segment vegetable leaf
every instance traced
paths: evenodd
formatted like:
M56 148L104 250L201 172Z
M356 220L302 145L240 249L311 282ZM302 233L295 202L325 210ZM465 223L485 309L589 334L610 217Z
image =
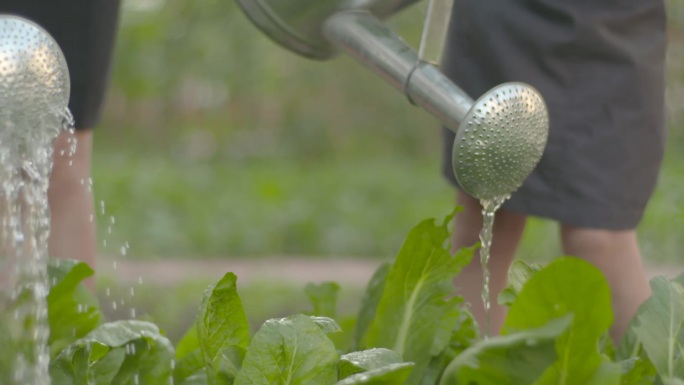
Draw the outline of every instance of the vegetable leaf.
M340 378L343 379L354 374L382 368L383 367L402 362L401 356L392 350L381 348L376 348L367 350L349 353L340 357L340 363L339 368Z
M51 284L51 288L47 298L50 333L49 342L51 353L53 358L64 348L96 328L103 317L98 305L98 300L80 283L95 272L85 263L68 260L51 260L48 266L48 276Z
M53 385L86 383L96 385L132 385L136 384L165 385L171 381L172 362L174 357L173 348L169 340L159 334L159 330L154 324L138 321L119 321L102 325L84 337L75 342L59 353L49 367Z
M445 349L438 355L433 357L423 375L421 385L433 385L437 383L449 363L465 350L474 344L480 337L480 330L471 313L466 308L461 308L460 313L457 319L452 325L452 332Z
M644 349L664 383L672 382L675 378L684 379L684 288L678 283L669 281L664 277L656 277L651 280L652 295L638 310L633 328L635 334L641 342Z
M246 351L238 346L232 345L222 349L219 353L214 361L213 367L216 368L216 383L220 385L232 385L234 382L237 375L241 368L245 355Z
M573 322L566 332L557 339L556 346L557 362L545 372L538 384L588 384L594 375L603 374L599 370L604 361L598 349L599 340L612 323L611 297L607 283L601 272L589 263L579 259L567 257L556 260L530 278L511 307L503 328L503 334L510 334L519 331L542 327L545 323L569 314L573 314Z
M542 269L541 265L535 264L529 264L522 260L515 260L512 265L508 273L508 286L499 294L498 299L499 304L508 306L512 305L527 281L536 273Z
M358 384L373 385L399 385L404 384L408 376L410 375L413 365L412 363L395 363L381 368L361 373L354 374L334 384L337 385L354 385Z
M378 305L382 297L387 276L392 266L390 263L384 263L378 267L369 281L362 301L356 324L355 335L356 346L361 347L363 338L374 319L376 314Z
M273 384L288 385L331 384L337 380L337 368L339 358L334 345L311 317L303 315L296 315L287 318L267 320L254 336L249 346L240 371L235 380L235 385L269 385Z
M531 329L503 336L490 338L472 346L454 359L444 371L440 384L445 385L459 385L480 384L503 385L532 384L556 360L555 347L556 338L567 330L572 320L571 315L551 321L541 328Z
M201 305L196 325L199 344L207 363L213 363L220 351L230 346L237 346L245 349L249 342L249 326L236 286L237 276L232 273L228 273L217 283L207 290Z
M317 285L309 282L305 287L305 292L313 306L313 315L334 318L336 317L337 298L340 286L335 282L325 282Z
M338 333L342 331L341 327L337 323L336 321L330 318L326 317L320 317L312 316L311 319L320 327L323 332L327 334Z
M176 347L176 359L178 360L182 359L186 356L193 353L197 350L200 349L200 345L197 331L197 327L196 323L193 323L178 343Z
M458 273L472 258L473 248L463 249L455 256L450 255L448 241L450 233L446 225L452 216L448 216L442 225L436 225L434 220L426 220L417 225L409 234L387 276L383 293L377 308L376 317L371 324L364 338L366 347L382 347L397 351L405 361L414 362L416 365L407 384L419 384L424 371L427 367L435 350L436 337L445 335L443 317L451 318L458 311L459 299L447 299L454 292L453 279Z
M198 347L196 350L184 355L182 359L177 359L173 372L174 383L180 383L192 377L200 372L204 372L205 365L205 361L201 350Z

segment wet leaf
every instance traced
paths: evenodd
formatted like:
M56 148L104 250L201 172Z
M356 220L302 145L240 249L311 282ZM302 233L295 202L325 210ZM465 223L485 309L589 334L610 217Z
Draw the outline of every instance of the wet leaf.
M286 318L268 320L254 336L249 346L240 370L235 380L235 385L269 385L273 384L290 385L333 384L337 379L337 369L339 358L333 343L310 316L297 315Z
M324 333L329 334L338 333L342 331L341 327L337 323L336 321L330 318L326 317L320 317L312 316L311 318L321 329Z
M174 351L170 341L161 335L155 325L140 321L119 321L101 325L83 338L75 342L59 353L49 366L53 385L79 384L100 385L133 385L137 384L162 385L170 383L172 376L172 363L174 356Z
M391 350L382 348L375 348L367 350L349 353L340 357L339 371L340 375L340 380L354 374L382 368L393 364L402 363L401 355Z
M380 368L361 373L354 374L334 384L337 385L354 385L358 384L375 385L403 385L410 374L413 367L413 363L396 363Z

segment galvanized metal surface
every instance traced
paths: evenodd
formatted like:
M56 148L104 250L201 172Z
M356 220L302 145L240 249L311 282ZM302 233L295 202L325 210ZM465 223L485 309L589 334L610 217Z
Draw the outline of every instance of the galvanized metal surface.
M327 21L324 27L324 34L334 45L373 71L398 90L402 92L415 104L422 107L435 116L447 126L456 131L472 105L473 101L466 93L453 83L434 65L420 61L416 52L372 14L366 11L349 11L336 14Z
M269 37L286 48L305 57L322 60L331 58L335 53L335 49L322 35L323 25L330 16L341 11L354 10L367 10L382 19L419 0L316 0L312 1L300 0L236 0L249 18Z
M70 80L66 61L58 45L47 32L33 22L16 16L0 15L0 107L0 116L6 121L13 121L22 126L29 127L41 126L38 124L31 125L23 123L42 116L50 110L61 117L68 105L70 88Z
M549 124L547 108L540 94L531 86L521 83L507 83L495 87L477 100L462 123L457 133L453 148L452 158L454 171L459 184L471 195L480 199L491 199L506 196L517 190L534 168L542 156L547 141Z

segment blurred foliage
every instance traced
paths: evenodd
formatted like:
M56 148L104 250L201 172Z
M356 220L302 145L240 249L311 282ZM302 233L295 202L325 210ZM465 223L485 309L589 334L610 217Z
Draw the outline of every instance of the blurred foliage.
M299 57L274 44L251 24L233 1L129 0L124 3L111 87L104 119L95 136L94 173L96 200L105 202L106 210L98 215L104 254L119 253L119 245L130 243L132 256L239 256L272 254L384 256L395 253L407 230L422 218L449 212L454 193L439 173L443 145L437 120L407 103L406 98L345 56L324 63ZM671 230L684 228L684 186L679 146L684 145L682 130L684 105L684 0L669 0L670 44L668 87L671 133L663 177L640 231L649 256L659 259L677 259L684 251L684 243ZM533 258L559 254L556 228L546 221L532 219L519 255ZM426 2L407 9L388 22L415 48L419 42ZM111 217L117 218L112 232Z
M347 59L335 60L334 65L301 58L275 45L251 24L233 1L206 0L200 4L178 0L146 0L125 2L117 50L107 125L119 130L121 125L143 136L146 144L164 149L169 142L181 146L191 146L203 140L212 144L193 154L190 148L178 155L226 158L262 158L277 154L306 159L362 153L400 150L408 155L429 151L438 140L438 132L434 129L435 121L407 105L404 97ZM420 30L420 14L413 13L399 24L417 40ZM432 134L426 143L425 132Z

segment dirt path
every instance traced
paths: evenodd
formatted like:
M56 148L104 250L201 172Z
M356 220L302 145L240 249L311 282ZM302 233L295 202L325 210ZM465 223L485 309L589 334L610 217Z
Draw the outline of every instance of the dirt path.
M291 257L281 257L246 259L203 259L199 260L183 259L176 259L152 261L137 261L130 259L115 259L103 257L98 262L98 274L114 279L123 283L136 282L142 278L144 282L162 286L167 285L174 285L184 281L197 280L215 281L228 272L234 272L239 278L241 284L258 281L272 281L311 282L334 281L344 285L365 285L381 261L375 260L364 260L356 258L314 259ZM684 266L650 265L647 270L650 276L663 275L673 278L684 272Z

